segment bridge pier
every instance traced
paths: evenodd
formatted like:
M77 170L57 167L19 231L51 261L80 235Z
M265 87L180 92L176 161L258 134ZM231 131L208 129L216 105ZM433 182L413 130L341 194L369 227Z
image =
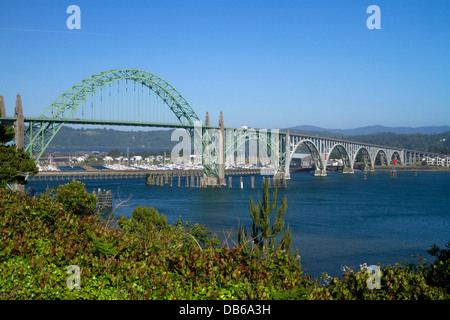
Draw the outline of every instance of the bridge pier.
M315 176L327 176L327 174L326 170L320 169L316 169L314 173Z
M285 137L285 179L290 179L290 162L289 158L291 150L291 145L289 128L288 127Z
M4 103L4 99L3 95L0 95L0 117L6 117L6 111Z
M225 131L222 111L220 112L219 125L220 129L219 130L219 157L217 166L218 166L218 177L209 177L204 174L203 178L202 187L221 187L226 186L225 171ZM209 126L209 115L207 112L206 119L206 125Z
M24 149L24 118L21 98L20 94L17 94L16 100L15 113L15 118L18 119L14 122L15 138L15 144L17 149ZM18 191L24 193L25 191L25 185L15 183L14 186L15 191Z
M343 169L343 173L346 174L354 174L354 169L349 167L344 167Z

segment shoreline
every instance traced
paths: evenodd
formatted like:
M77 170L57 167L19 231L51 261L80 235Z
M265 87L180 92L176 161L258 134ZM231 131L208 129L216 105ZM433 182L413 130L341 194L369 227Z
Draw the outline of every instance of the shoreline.
M436 166L401 166L395 165L397 166L385 166L375 167L375 172L378 171L392 171L394 168L398 171L425 171L446 172L450 172L450 167Z
M450 172L450 167L434 166L401 166L398 165L394 166L375 166L375 172L380 171L391 171L394 169L397 171L410 171L412 172L417 171L426 172L424 171L431 172ZM297 168L289 170L291 173L296 172L312 172L315 170L312 168ZM327 167L327 172L342 172L342 168L331 170ZM354 168L354 172L363 172L364 170L360 168Z

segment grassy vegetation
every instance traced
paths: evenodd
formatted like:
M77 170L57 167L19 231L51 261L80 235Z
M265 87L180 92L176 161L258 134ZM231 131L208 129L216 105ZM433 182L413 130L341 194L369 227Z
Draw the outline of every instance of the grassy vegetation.
M273 246L262 254L254 244L247 242L233 247L221 246L215 235L210 235L204 226L180 220L172 224L167 224L166 217L153 208L137 207L130 219L121 216L116 227L112 227L110 220L91 213L91 201L77 201L86 198L85 190L80 187L80 183L73 182L36 198L0 189L0 299L387 299L391 300L412 299L449 299L449 247L443 249L433 246L429 252L435 258L435 262L404 266L400 265L381 267L380 289L369 289L367 285L369 274L364 268L355 271L347 270L338 278L324 276L314 282L303 274L298 256L280 246ZM80 270L80 289L70 289L68 283L78 274L67 272L68 267L76 265Z

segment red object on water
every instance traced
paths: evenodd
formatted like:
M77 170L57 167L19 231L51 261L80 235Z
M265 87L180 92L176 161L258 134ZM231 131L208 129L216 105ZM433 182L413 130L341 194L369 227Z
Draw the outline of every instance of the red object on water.
M393 162L394 165L396 165L396 159L394 159Z

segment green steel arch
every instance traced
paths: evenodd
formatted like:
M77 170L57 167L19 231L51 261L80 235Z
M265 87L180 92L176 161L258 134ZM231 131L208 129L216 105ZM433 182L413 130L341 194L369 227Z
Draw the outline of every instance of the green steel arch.
M77 109L89 98L95 93L111 83L121 80L130 80L136 83L140 83L156 93L173 113L181 124L185 124L188 126L194 126L194 121L200 121L200 119L190 105L176 89L163 79L149 72L137 69L119 69L100 72L82 80L60 95L51 105L46 108L36 121L31 121L26 133L25 149L34 159L36 163L64 123L74 119Z

